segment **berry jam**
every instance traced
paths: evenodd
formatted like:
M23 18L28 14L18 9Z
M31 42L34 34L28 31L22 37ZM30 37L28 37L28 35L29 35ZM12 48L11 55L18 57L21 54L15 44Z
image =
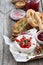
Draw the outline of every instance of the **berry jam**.
M19 42L20 47L23 48L29 48L31 45L31 41L32 37L28 38L30 39L25 39L27 38L23 36L20 40L16 39L16 42Z
M43 32L42 32L38 35L38 39L41 41L43 41Z
M39 6L40 0L29 0L25 2L27 3L26 4L24 10L27 11L28 9L32 9L36 11L39 11Z
M29 45L23 45L23 43L20 43L20 47L23 48L29 48L31 46L31 42L26 43Z

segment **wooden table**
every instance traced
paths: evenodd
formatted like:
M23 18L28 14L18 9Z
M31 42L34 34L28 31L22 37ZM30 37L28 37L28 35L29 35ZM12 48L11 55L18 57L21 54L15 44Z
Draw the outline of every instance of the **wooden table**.
M34 61L30 61L26 63L18 63L14 60L14 58L13 58L12 54L10 53L9 48L5 43L3 39L2 35L9 35L10 36L11 29L13 24L14 24L14 21L13 21L10 19L9 14L13 7L14 8L13 5L10 2L9 0L6 0L6 1L9 1L9 4L8 5L11 6L11 8L4 5L2 5L5 2L5 0L0 0L0 65L43 65L43 59L35 60ZM10 5L9 4L10 4Z

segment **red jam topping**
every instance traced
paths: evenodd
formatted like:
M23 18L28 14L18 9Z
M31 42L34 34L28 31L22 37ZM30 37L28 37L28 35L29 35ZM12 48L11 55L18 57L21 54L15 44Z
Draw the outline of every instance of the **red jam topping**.
M34 9L35 11L39 11L39 0L27 0L24 10L28 11L26 10L30 9Z
M42 32L38 35L38 39L41 41L43 41L43 32Z
M32 37L31 36L28 40L27 38L23 36L20 40L16 39L16 43L17 42L21 43L19 44L21 48L29 48L31 45L31 41Z

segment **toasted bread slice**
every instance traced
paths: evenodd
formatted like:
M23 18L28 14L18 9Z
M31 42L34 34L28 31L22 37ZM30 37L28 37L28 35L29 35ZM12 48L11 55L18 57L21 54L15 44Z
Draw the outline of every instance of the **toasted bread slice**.
M25 6L25 2L18 2L15 4L16 8L21 8Z
M26 25L28 24L27 19L26 17L25 17L21 19L15 23L13 27L13 31L14 33L18 33L25 29Z
M15 3L20 2L25 2L27 0L12 0L12 2L15 6Z

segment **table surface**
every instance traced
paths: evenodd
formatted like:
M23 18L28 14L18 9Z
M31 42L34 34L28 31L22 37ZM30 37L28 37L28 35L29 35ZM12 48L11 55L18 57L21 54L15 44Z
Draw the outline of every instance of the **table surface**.
M14 59L12 55L9 50L9 48L5 43L3 39L2 35L9 35L11 31L12 26L14 23L15 22L11 20L9 16L10 12L14 7L11 2L10 0L0 0L0 65L43 65L43 59L36 60L32 61L29 61L25 63L17 63Z

